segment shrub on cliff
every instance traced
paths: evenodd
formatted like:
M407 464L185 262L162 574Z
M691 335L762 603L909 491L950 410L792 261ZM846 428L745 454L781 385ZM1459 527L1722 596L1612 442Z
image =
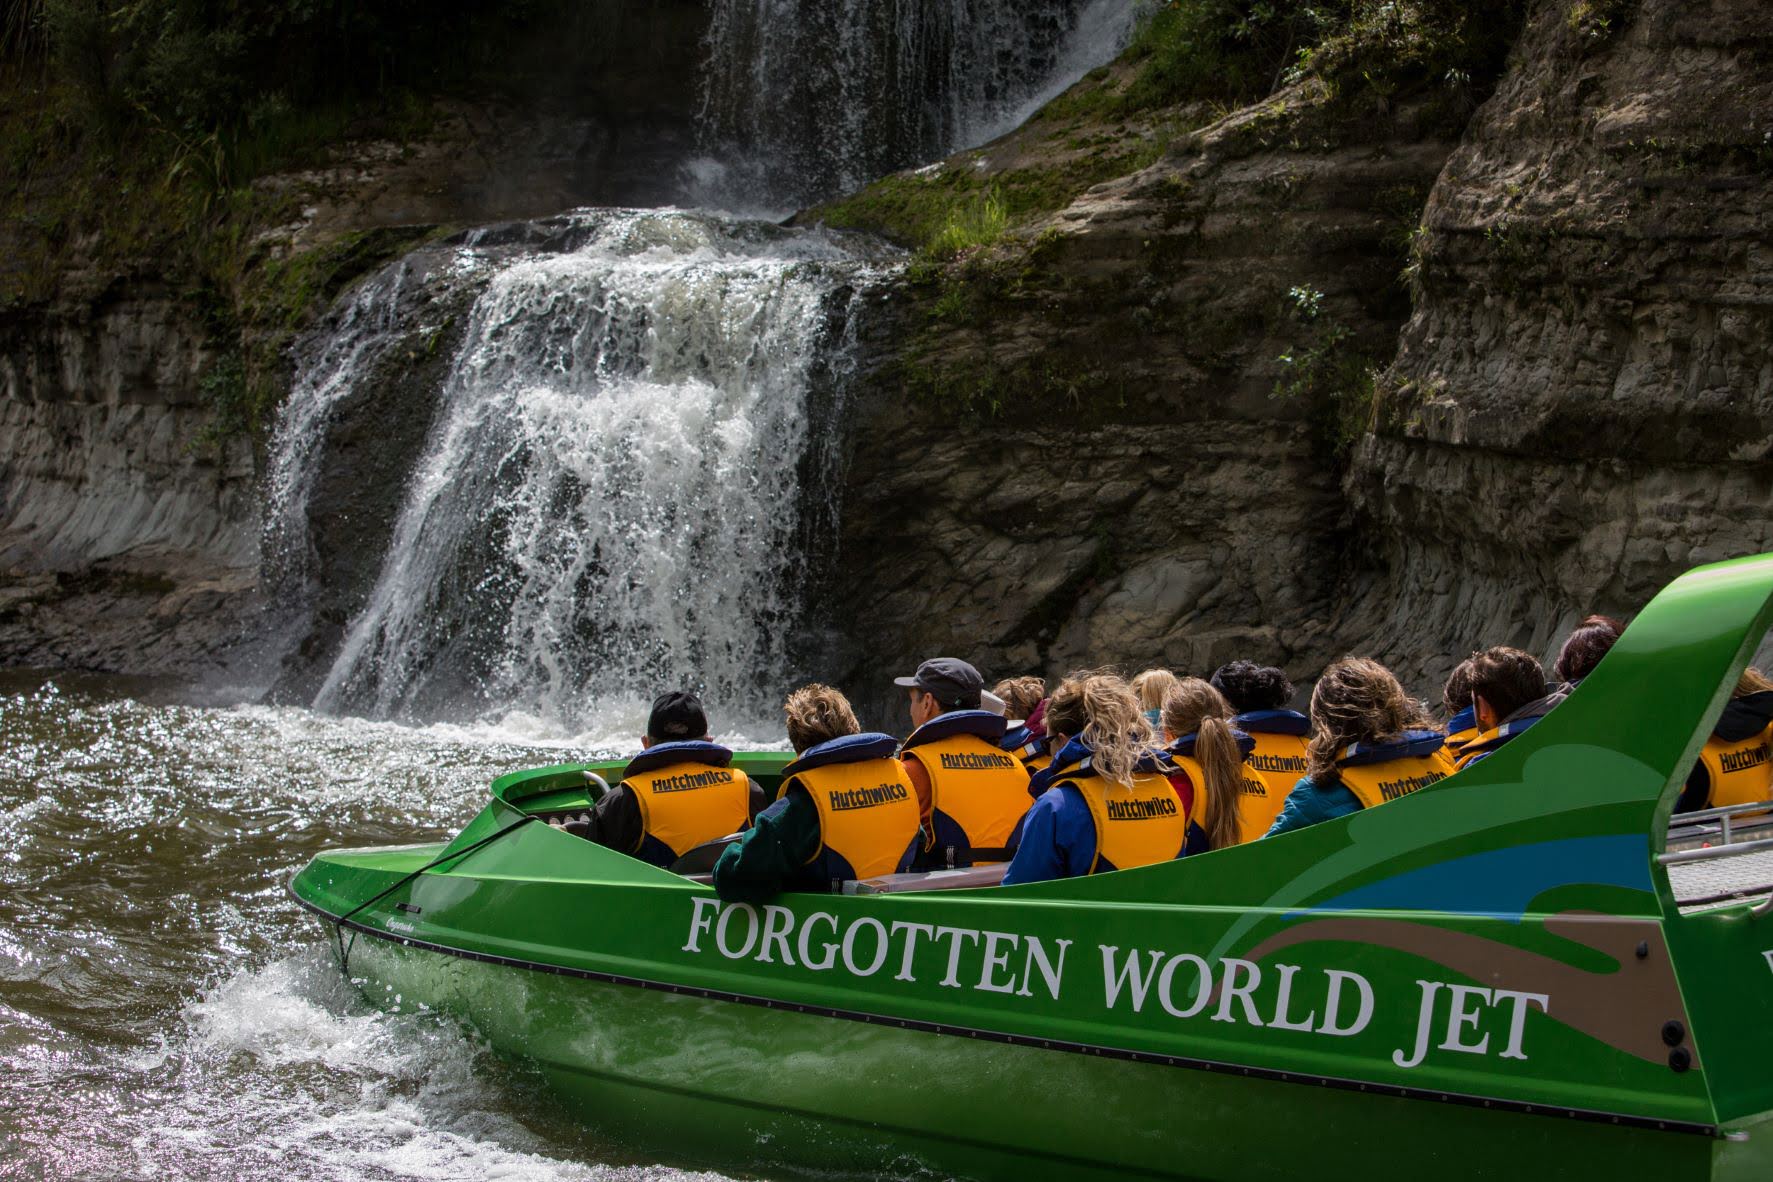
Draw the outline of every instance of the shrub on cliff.
M1231 107L1258 101L1288 81L1312 73L1344 92L1362 93L1383 102L1400 90L1452 82L1487 87L1500 72L1504 55L1523 19L1523 0L1171 0L1153 9L1137 31L1127 53L1141 62L1139 72L1120 98L1124 108L1143 109L1205 100Z

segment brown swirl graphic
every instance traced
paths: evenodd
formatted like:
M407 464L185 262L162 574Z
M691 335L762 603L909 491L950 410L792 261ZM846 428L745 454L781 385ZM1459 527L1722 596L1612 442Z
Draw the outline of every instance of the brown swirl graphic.
M1247 956L1255 962L1301 944L1332 941L1381 946L1420 956L1490 987L1545 994L1552 1000L1547 1016L1634 1057L1659 1064L1666 1063L1669 1049L1660 1036L1665 1022L1678 1019L1690 1028L1661 929L1655 922L1570 910L1544 919L1546 931L1604 954L1618 964L1614 972L1588 972L1558 960L1480 936L1412 921L1370 918L1328 918L1305 921L1257 945ZM1636 955L1640 943L1647 947L1647 957Z

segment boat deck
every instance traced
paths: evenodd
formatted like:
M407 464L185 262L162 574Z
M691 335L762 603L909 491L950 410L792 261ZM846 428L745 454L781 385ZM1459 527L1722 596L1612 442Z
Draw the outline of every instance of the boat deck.
M1671 825L1663 859L1681 913L1691 913L1715 907L1773 899L1773 813L1766 812L1767 802L1734 806L1678 816Z

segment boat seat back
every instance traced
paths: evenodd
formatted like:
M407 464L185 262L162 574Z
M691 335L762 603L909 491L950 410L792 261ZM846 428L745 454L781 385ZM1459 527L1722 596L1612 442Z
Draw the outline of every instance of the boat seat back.
M674 873L687 876L695 876L711 874L715 864L726 847L738 841L742 835L735 833L707 841L693 847L680 856L669 868Z

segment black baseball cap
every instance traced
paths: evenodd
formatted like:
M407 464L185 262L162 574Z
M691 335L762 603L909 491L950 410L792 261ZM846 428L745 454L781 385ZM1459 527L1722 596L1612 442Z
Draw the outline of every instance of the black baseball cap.
M945 709L975 709L980 706L983 689L983 679L977 669L969 663L955 658L942 657L923 661L913 676L894 678L894 684L904 688L916 688L932 694Z
M660 695L653 701L647 724L646 733L649 738L661 741L674 741L700 739L709 733L708 721L701 701L694 693L687 691L671 691Z

